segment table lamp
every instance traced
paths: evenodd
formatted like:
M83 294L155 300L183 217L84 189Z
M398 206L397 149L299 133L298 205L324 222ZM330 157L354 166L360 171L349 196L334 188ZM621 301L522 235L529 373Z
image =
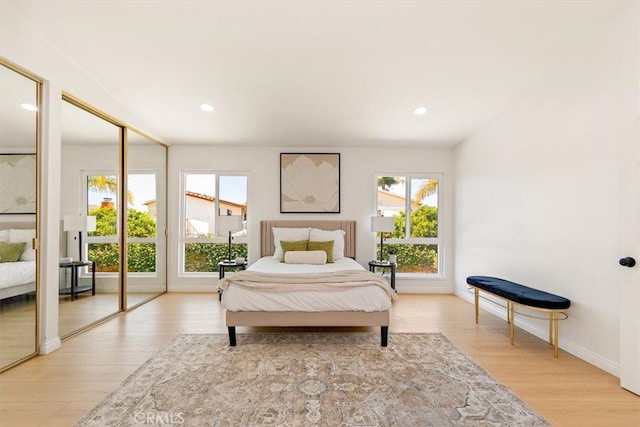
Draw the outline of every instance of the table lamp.
M87 216L82 214L80 215L65 215L63 221L63 231L78 231L78 251L79 261L83 261L82 240L82 233L87 232L96 231L96 216Z
M231 254L232 242L232 233L243 230L242 221L242 217L238 215L228 215L224 216L218 216L216 219L219 234L228 234L228 261L232 261Z
M394 231L394 218L392 217L373 216L371 219L371 231L373 232L380 233L380 262L384 261L383 260L383 247L384 233Z

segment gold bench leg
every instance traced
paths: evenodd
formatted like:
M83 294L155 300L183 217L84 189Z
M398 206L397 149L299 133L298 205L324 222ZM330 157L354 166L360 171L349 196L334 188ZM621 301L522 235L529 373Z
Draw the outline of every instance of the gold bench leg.
M555 359L559 357L559 311L548 311L549 315L548 319L549 323L549 344L554 347L554 353ZM509 324L510 344L514 346L515 340L515 303L506 299L507 303L507 321ZM479 324L479 288L474 287L475 322Z
M554 351L554 355L557 360L558 356L559 334L559 316L558 312L553 312L553 316L554 334L553 339Z
M474 288L474 292L475 310L475 322L478 323L479 323L479 290L478 288Z
M515 331L514 322L514 306L513 302L509 301L508 301L507 305L507 309L508 313L507 313L510 331L510 341L511 345L514 345Z

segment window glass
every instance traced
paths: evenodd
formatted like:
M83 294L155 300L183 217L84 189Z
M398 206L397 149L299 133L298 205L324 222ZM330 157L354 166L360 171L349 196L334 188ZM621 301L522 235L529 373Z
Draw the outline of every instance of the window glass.
M88 173L86 179L87 201L87 215L96 216L96 230L88 233L87 239L89 258L96 263L96 273L119 272L119 240L117 232L118 216L118 209L117 192L118 184L116 176L108 173ZM128 255L128 271L138 273L154 273L156 269L156 174L152 173L128 174L128 183L129 189L127 193L128 215L127 221Z
M437 205L438 197L438 180L434 178L429 179L425 178L411 178L410 183L411 194L410 205L411 214L410 223L410 233L411 237L438 237L438 209Z
M218 273L218 263L229 259L229 250L231 254L231 261L240 256L247 259L247 177L243 175L220 174L204 172L183 172L183 194L182 209L183 215L182 250L182 273ZM229 242L229 232L231 232L231 246ZM226 217L223 222L219 217Z
M96 273L110 273L119 271L119 247L117 231L118 218L117 209L117 193L118 183L115 173L105 172L101 173L90 173L86 175L87 215L96 217L96 230L89 232L87 240L88 248L88 258L96 263Z
M155 273L157 261L156 256L156 208L157 204L156 185L156 173L135 173L128 175L128 190L127 195L128 211L127 215L128 267L128 272L139 273Z
M184 216L185 220L184 235L190 238L198 237L200 238L213 236L215 233L214 225L215 209L215 184L216 176L212 174L201 174L185 174L184 181Z
M383 259L387 259L390 253L396 253L397 272L407 273L438 274L440 261L438 256L440 245L438 196L440 180L437 176L415 176L381 175L377 177L377 215L394 218L394 232L382 233L385 239ZM378 242L376 249L376 254L381 250ZM378 233L377 240L381 239Z

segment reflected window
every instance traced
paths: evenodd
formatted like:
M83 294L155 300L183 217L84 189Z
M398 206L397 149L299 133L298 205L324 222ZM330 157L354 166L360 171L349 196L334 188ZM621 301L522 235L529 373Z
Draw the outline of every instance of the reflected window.
M128 272L135 273L155 273L157 264L157 229L156 225L157 217L157 195L156 191L157 185L157 177L155 173L130 173L127 178L128 184L128 190L127 194L128 202L127 227L128 255Z
M86 173L84 182L87 203L86 208L86 215L96 217L96 230L88 233L87 243L88 259L95 261L96 273L119 273L119 244L118 231L117 191L118 187L117 176L113 171L100 172Z
M156 229L157 209L156 190L157 186L155 173L133 173L128 175L127 209L128 272L137 273L155 273L157 264L157 234ZM88 243L89 258L96 263L96 273L119 272L119 248L118 223L117 177L113 174L107 173L91 173L86 175L87 215L96 216L96 231L89 232Z

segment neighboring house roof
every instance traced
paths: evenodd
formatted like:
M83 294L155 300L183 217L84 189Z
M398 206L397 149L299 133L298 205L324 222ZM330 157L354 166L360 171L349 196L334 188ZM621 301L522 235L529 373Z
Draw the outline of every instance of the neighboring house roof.
M215 201L215 196L212 196L204 194L188 191L185 192L185 193L187 197L191 197L208 201ZM220 198L219 202L228 206L234 206L238 208L244 208L247 206L244 204L240 204L221 199Z
M184 193L187 195L185 196L212 202L215 201L215 197L208 195L195 192L188 191ZM220 203L230 206L234 206L240 208L244 208L247 206L244 204L240 204L221 199L220 198ZM146 205L154 205L157 203L155 199L153 199L142 204Z
M216 197L208 195L200 193L190 191L186 191L185 193L187 197L188 196L201 199L210 201L214 201Z
M387 207L396 207L401 209L405 208L405 196L382 189L378 189L378 203ZM412 207L418 207L421 205L412 200L411 203Z

